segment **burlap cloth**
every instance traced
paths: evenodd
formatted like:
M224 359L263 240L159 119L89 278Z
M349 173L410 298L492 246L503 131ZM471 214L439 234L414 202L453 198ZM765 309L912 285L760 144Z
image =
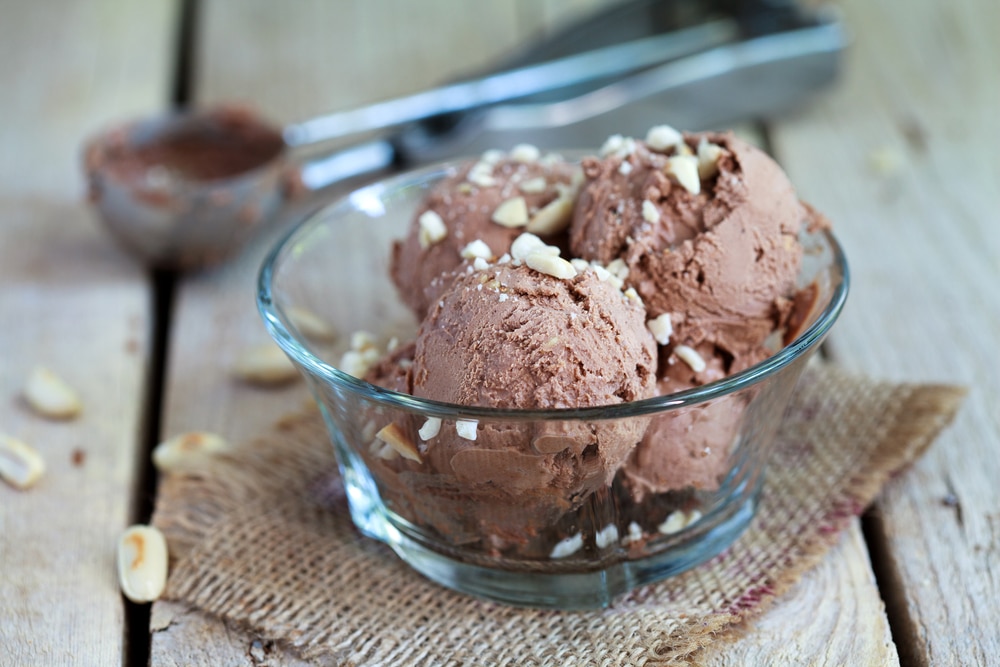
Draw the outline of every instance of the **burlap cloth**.
M284 417L272 430L197 474L175 474L163 480L155 522L167 535L173 561L166 596L247 626L263 637L283 642L304 658L339 665L530 665L674 665L763 611L825 555L852 518L860 514L891 475L917 458L956 412L964 391L955 387L888 384L847 376L826 367L808 369L784 421L756 517L749 528L729 549L707 563L671 579L633 591L603 611L557 612L506 607L457 594L434 584L408 568L385 546L361 536L352 526L328 438L316 411Z

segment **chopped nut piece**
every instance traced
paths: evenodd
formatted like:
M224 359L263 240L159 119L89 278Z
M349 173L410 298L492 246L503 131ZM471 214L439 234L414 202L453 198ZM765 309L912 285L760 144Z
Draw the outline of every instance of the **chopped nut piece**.
M504 159L505 154L502 150L496 149L490 149L483 153L480 158L480 162L489 165L493 165Z
M124 532L119 541L117 556L119 583L122 591L129 600L140 604L151 602L159 598L165 588L168 565L168 556L166 540L158 529L148 526L137 525L129 528Z
M496 185L497 181L491 174L485 171L472 169L467 177L467 180L472 183L481 187L491 187Z
M438 435L440 431L442 420L436 417L429 417L417 432L423 441L428 441Z
M299 377L297 369L280 347L273 343L267 343L245 349L237 358L233 367L233 373L239 380L258 385L276 385L291 382Z
M363 379L369 369L379 360L379 354L377 348L368 348L363 350L349 350L342 355L338 368L342 371L356 378Z
M607 270L623 281L627 279L629 274L629 269L623 258L616 258L606 265Z
M645 141L653 151L664 152L673 147L683 142L683 138L680 132L668 125L659 125L651 128L648 132Z
M555 188L559 197L568 199L575 201L583 185L587 180L581 168L577 167L573 171L570 184L559 182L555 182Z
M660 222L660 212L654 203L649 200L644 200L642 206L642 215L645 221L654 224Z
M490 265L486 260L481 257L476 257L473 263L473 269L481 271L487 269Z
M606 156L615 153L622 148L624 141L624 137L619 134L615 134L608 137L600 148L599 152L601 156Z
M519 184L519 189L526 194L538 194L544 192L548 185L547 180L542 176L533 178L524 181Z
M357 378L363 378L368 371L378 360L380 355L374 336L366 331L355 331L351 337L351 349L342 355L339 369L344 372Z
M559 279L568 279L573 278L577 275L577 271L570 262L560 257L543 252L535 252L528 255L525 259L525 263L532 269Z
M647 326L652 333L656 341L661 345L667 345L672 334L672 325L669 313L664 313L653 319L647 321Z
M599 264L595 263L591 265L597 276L600 281L605 281L609 280L614 277L608 270Z
M666 173L674 177L681 186L692 194L699 194L701 185L698 173L698 159L693 156L680 155L668 158L666 168Z
M390 446L403 457L418 463L423 462L416 447L405 433L394 423L390 423L376 433L376 437Z
M421 248L425 249L445 238L448 233L447 227L439 214L431 210L427 210L418 217L419 232L418 233L418 241Z
M674 349L675 354L691 368L694 372L699 373L705 370L706 363L699 353L694 349L685 345L677 345Z
M553 548L550 554L550 559L559 559L567 557L579 551L583 546L583 538L582 533L578 533L570 537L565 538L556 544Z
M621 147L616 153L617 156L622 157L627 157L633 154L637 147L635 139L631 137L625 137Z
M333 341L336 337L336 333L332 327L315 313L303 307L293 306L288 309L287 315L293 326L299 330L304 336L318 342Z
M621 163L618 170L621 175L626 176L630 174L633 170L633 166L630 162L626 160Z
M35 367L28 376L23 392L24 397L33 410L42 416L53 419L71 419L79 415L82 409L82 405L75 391L64 381L47 368L41 367Z
M24 490L34 485L45 471L44 461L39 453L33 448L24 442L9 436L0 434L0 477L16 488Z
M609 524L595 534L595 540L596 545L600 550L618 542L619 536L619 532L617 526L614 524Z
M724 151L723 147L709 142L703 137L699 143L697 155L698 159L698 172L700 179L707 180L718 173L718 161Z
M644 304L640 296L633 287L630 287L624 291L624 296L630 300L632 300L640 304Z
M521 195L504 201L495 209L491 217L492 221L505 227L513 228L527 225L529 221L528 211L525 199Z
M190 432L175 436L158 444L152 454L153 463L160 471L174 471L188 469L195 469L203 465L216 453L229 448L229 443L219 435L207 432Z
M457 435L465 440L475 441L477 437L478 420L457 420L455 426Z
M519 144L512 149L509 155L512 160L524 163L532 163L537 161L540 156L540 151L536 146L529 144Z
M379 458L385 460L392 460L400 457L399 452L390 445L383 443L379 440L375 440L373 444L374 454Z
M643 531L640 525L634 521L631 521L628 527L628 534L622 538L622 544L627 545L631 543L640 541L643 536Z
M560 162L564 161L562 157L559 153L550 152L545 154L539 159L539 163L545 167L549 168Z
M659 525L657 529L660 533L669 535L676 533L699 520L702 514L697 510L686 512L678 510L671 513L664 522Z
M375 337L367 331L360 330L352 333L350 342L352 350L359 351L363 351L377 347Z
M476 174L488 176L492 176L496 163L481 159L481 160L472 165L469 171L470 175Z
M560 251L556 246L549 246L537 236L529 232L521 233L512 243L510 253L515 260L524 261L528 255L540 252L558 256Z
M550 202L536 213L527 224L526 230L532 233L550 235L562 231L568 227L572 219L574 200L567 197L561 196Z
M583 272L591 268L591 264L585 260L580 258L573 258L569 260L571 265L576 269L578 274Z
M460 252L461 257L468 259L480 258L489 259L493 257L493 253L489 246L483 241L477 239L466 245Z

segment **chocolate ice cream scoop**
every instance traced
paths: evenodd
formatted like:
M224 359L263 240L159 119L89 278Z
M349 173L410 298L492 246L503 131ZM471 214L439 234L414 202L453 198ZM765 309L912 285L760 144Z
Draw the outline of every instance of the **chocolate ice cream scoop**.
M410 369L402 383L391 362L374 368L368 379L395 388L408 384L414 396L457 404L513 409L557 409L618 404L648 398L655 393L656 345L646 325L643 305L589 269L572 278L559 279L526 266L507 263L457 273L457 278L427 315L418 332ZM393 492L408 499L400 505L457 542L484 539L495 547L510 543L524 544L600 488L609 485L619 467L642 436L647 419L570 423L521 420L442 424L419 450L420 463L397 459L381 464L392 469Z
M602 281L590 269L571 279L561 280L523 265L498 264L460 276L429 312L418 331L413 370L413 395L458 404L523 409L555 409L605 405L638 400L652 395L656 360L655 343L645 323L645 311L640 302L627 297L609 281Z
M568 226L575 197L574 175L579 173L578 168L556 156L540 156L533 146L521 145L506 153L491 150L477 162L466 163L454 176L436 186L413 218L406 238L393 244L391 276L404 302L421 318L454 277L449 274L467 258L478 256L498 258L509 251L511 243L524 231L530 231L552 241Z
M807 214L782 170L769 156L731 134L677 134L678 142L653 148L647 141L613 146L604 157L584 160L585 181L570 231L571 250L577 256L606 263L622 258L630 271L626 282L634 287L645 301L651 317L670 313L674 343L695 346L707 341L734 357L751 351L779 326L794 290L802 250L796 237Z
M747 397L734 394L686 411L669 412L653 417L640 443L630 454L619 474L636 502L641 502L646 496L691 488L716 491L731 466L730 454L744 417ZM705 364L696 370L675 352L662 349L657 395L670 395L710 383L742 370L768 357L770 352L762 346L752 353L733 360L722 354L710 343L705 343L693 350Z

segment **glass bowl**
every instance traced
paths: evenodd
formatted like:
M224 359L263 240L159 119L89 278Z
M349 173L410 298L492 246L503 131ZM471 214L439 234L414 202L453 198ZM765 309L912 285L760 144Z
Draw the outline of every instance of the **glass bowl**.
M399 299L388 274L392 240L404 237L414 212L430 189L458 167L454 163L423 169L365 187L312 215L275 246L259 275L258 304L267 329L304 375L325 419L341 470L354 523L366 535L386 543L408 564L434 581L458 591L505 603L560 609L603 607L632 588L669 577L716 555L732 543L752 519L775 433L801 371L839 315L847 294L847 264L831 233L803 231L804 258L799 287L815 284L820 296L799 337L762 362L722 380L683 392L617 405L561 410L513 410L455 405L421 399L367 383L337 369L355 331L370 332L380 348L413 339L418 323ZM310 339L301 316L305 311L334 324L343 335L335 344ZM610 469L598 452L616 448L631 452L626 462ZM628 484L622 469L628 467L640 477L653 468L659 485ZM478 441L457 437L470 423Z

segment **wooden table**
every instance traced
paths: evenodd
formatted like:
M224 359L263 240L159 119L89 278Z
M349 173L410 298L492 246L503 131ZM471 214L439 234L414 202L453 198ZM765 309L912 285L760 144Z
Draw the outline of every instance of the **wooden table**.
M125 525L148 519L156 491L148 453L161 436L201 428L244 439L306 399L304 387L266 392L233 382L229 369L236 352L267 337L254 309L252 281L268 238L220 270L176 278L148 273L109 240L84 202L78 152L83 137L120 119L165 108L175 101L249 100L280 122L416 90L476 66L595 2L567 0L509 0L487 3L395 0L340 2L63 0L46 4L0 0L0 314L0 431L31 442L46 458L49 472L35 488L21 493L0 483L0 664L297 665L277 647L179 604L125 605L115 582L114 544ZM853 294L828 346L830 356L845 367L889 379L960 382L973 388L957 421L914 468L891 483L872 510L852 527L825 561L737 641L714 647L702 658L707 665L824 664L980 665L1000 662L1000 363L994 350L1000 339L1000 44L1000 3L990 0L841 1L853 39L841 83L804 109L765 125L769 145L804 197L832 217L853 265ZM25 377L35 364L49 365L81 391L86 410L76 421L55 424L32 415L18 395Z

